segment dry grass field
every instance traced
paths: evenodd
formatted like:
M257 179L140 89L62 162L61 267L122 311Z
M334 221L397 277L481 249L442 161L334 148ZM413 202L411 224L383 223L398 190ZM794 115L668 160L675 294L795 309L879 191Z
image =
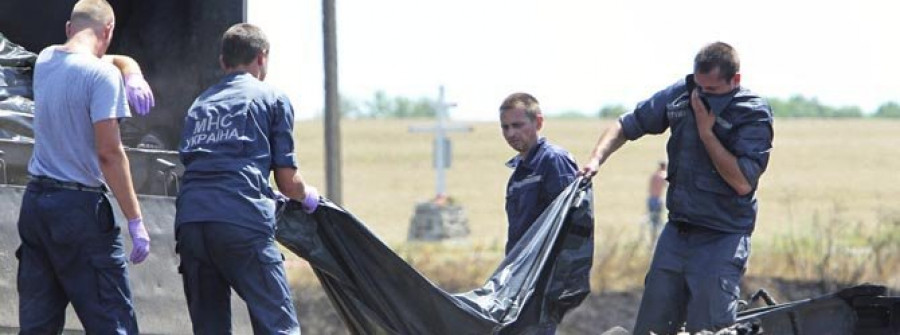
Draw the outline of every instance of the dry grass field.
M760 211L748 276L819 282L836 285L869 281L900 288L900 122L887 120L852 120L778 119L773 153L759 190ZM415 204L433 198L435 186L430 135L408 132L408 126L430 124L429 120L366 120L342 122L343 172L343 205L366 223L383 240L428 277L449 290L466 290L481 284L499 262L505 237L504 189L510 170L502 164L514 154L501 137L497 122L473 122L474 132L452 134L453 164L447 175L448 192L467 212L471 233L467 240L448 243L406 243L406 235ZM594 292L610 292L640 289L651 250L643 224L647 180L657 161L666 157L664 149L667 134L630 141L611 158L595 178L596 248L593 281ZM598 135L612 120L548 119L542 134L570 151L580 163L585 160ZM296 142L302 172L308 181L324 190L323 130L321 121L298 122ZM291 262L292 281L301 285L315 281L302 261Z

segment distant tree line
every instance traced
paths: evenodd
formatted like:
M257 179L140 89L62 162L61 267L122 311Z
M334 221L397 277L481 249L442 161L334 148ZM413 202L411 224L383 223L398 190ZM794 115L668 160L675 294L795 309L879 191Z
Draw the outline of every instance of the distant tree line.
M378 90L375 93L371 100L360 103L351 99L343 97L341 99L341 112L343 116L356 119L377 119L400 118L414 118L433 117L437 114L435 108L436 102L432 99L422 97L417 99L411 99L406 97L396 96L392 97L387 95L384 91Z
M806 98L800 95L796 95L786 100L775 98L769 98L769 103L776 117L812 117L835 118L858 118L864 115L862 111L859 107L853 106L834 107L825 105L821 103L815 98Z
M893 102L888 102L881 105L876 111L873 116L877 117L890 118L900 118L900 104Z
M379 89L370 100L361 102L341 97L341 112L345 117L359 119L423 118L434 117L436 113L436 101L430 98L422 97L415 99L399 96L390 96ZM775 117L798 117L835 118L858 118L867 116L859 107L853 106L834 107L822 104L816 97L808 98L798 94L787 99L767 98ZM576 110L569 110L553 113L547 113L549 117L571 119L596 117L605 118L617 118L621 115L633 110L620 104L602 106L593 116ZM879 118L900 118L900 103L892 102L885 103L878 107L874 113L868 116Z

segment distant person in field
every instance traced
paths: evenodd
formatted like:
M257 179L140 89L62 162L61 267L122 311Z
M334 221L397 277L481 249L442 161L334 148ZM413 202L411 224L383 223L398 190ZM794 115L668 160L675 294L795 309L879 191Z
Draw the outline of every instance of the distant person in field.
M232 289L247 303L254 334L300 334L300 328L283 264L283 256L275 243L276 201L281 195L271 189L269 182L272 171L279 191L288 197L300 202L307 213L315 212L320 199L316 189L306 184L298 170L293 139L294 111L288 97L280 91L264 83L268 67L269 42L261 29L251 24L241 23L230 27L222 36L220 62L225 74L221 80L202 93L193 103L186 115L179 152L185 170L176 204L176 249L181 261L179 271L182 275L186 300L195 334L228 334L232 332L230 298Z
M552 144L539 134L544 123L544 119L538 100L528 93L515 93L508 96L499 107L500 123L503 137L517 154L505 164L513 170L506 187L506 210L508 222L508 236L505 251L508 254L533 223L563 190L575 180L578 167L571 155L562 148ZM555 334L556 324L551 323L542 325L533 325L533 330L540 334Z
M648 218L650 227L651 241L655 243L657 239L662 222L663 193L667 185L666 177L667 163L664 161L660 161L657 168L651 175L649 179L648 197L647 200Z
M670 134L667 147L669 186L667 192L668 221L658 240L654 256L645 280L645 288L633 334L675 334L685 323L687 332L721 329L734 323L738 305L739 287L750 253L750 237L755 227L757 212L756 194L761 176L767 168L773 139L772 112L766 100L741 86L740 64L737 52L728 43L716 42L703 47L694 58L693 73L639 103L633 111L625 114L601 135L588 161L580 170L582 175L593 176L607 159L628 140L636 140L646 134L660 134L668 130Z
M122 146L119 129L120 119L130 117L129 100L139 113L147 113L152 105L152 94L136 63L127 56L105 55L113 37L115 19L113 10L105 0L82 0L75 3L65 29L67 40L64 44L48 46L37 56L33 80L35 104L34 119L34 150L28 165L29 181L24 192L18 223L21 244L16 253L19 263L17 278L20 334L60 334L64 329L66 307L71 303L87 334L139 334L128 276L128 259L134 264L142 263L150 254L150 237L143 223L141 211L131 178L129 161ZM127 222L132 244L131 254L127 257L118 225L115 220L108 191L112 192Z

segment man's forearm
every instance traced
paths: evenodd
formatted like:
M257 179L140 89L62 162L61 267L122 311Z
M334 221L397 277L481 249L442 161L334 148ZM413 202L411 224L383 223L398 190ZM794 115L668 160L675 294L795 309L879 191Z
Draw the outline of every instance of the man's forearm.
M128 220L134 219L142 216L135 192L133 186L130 171L130 165L123 148L120 147L119 150L106 153L100 155L100 167L106 181L117 201L123 213Z
M598 140L591 154L590 159L598 166L603 164L610 155L621 147L626 142L620 121L617 121L605 131Z
M123 75L132 74L140 74L142 73L141 69L139 65L135 60L130 57L122 55L105 55L102 59L106 61L111 63L118 68Z
M711 130L707 132L701 132L700 137L709 156L716 170L729 186L740 195L746 195L752 191L752 187L742 172L737 162L737 158L725 148Z
M302 201L306 195L306 184L301 175L295 168L275 168L275 180L279 190L283 194L288 197L295 200Z

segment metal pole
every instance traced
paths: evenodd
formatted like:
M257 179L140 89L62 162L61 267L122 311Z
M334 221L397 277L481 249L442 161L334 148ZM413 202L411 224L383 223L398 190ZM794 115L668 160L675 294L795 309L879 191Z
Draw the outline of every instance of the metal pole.
M327 197L336 204L342 204L342 188L340 130L340 115L337 70L336 29L335 0L322 0L323 18L323 38L324 46L323 50L325 98L324 132L325 136L325 169Z

